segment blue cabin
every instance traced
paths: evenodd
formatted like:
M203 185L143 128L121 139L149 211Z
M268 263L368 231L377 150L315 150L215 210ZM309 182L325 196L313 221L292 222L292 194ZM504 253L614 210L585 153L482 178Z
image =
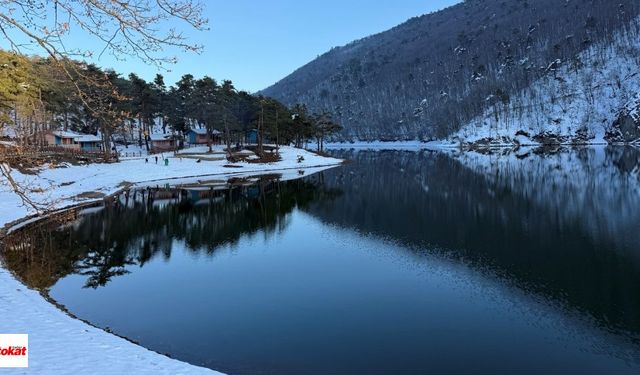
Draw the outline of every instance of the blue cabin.
M258 131L255 129L253 129L246 132L246 135L245 140L246 138L246 143L251 144L256 144L258 141Z

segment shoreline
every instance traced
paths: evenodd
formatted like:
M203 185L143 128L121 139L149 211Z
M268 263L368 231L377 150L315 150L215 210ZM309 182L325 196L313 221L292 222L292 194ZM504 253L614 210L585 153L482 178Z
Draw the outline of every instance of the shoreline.
M568 148L589 147L629 147L640 148L640 143L615 143L601 142L579 143L570 142L560 143L521 143L523 144L507 143L479 144L475 143L456 143L448 141L431 141L427 142L415 141L401 141L385 142L381 141L365 142L364 141L351 143L347 142L326 144L325 148L330 150L363 149L381 150L388 149L416 149L439 150L460 150L464 152L471 151L475 151L507 149L511 149L515 150L520 149L555 148L564 147Z
M4 260L0 257L0 313L7 318L0 322L0 333L26 333L30 335L30 368L17 370L18 373L38 373L45 372L107 374L129 373L146 374L222 374L214 370L174 359L168 355L150 350L132 340L97 327L74 315L51 299L42 291L29 288L5 265ZM214 167L224 167L218 163L205 162L197 164L215 168L208 173L185 174L183 170L170 173L165 168L154 178L141 180L122 185L125 175L106 173L108 182L103 186L91 185L85 188L70 190L74 195L61 196L52 209L44 213L32 213L24 207L7 207L20 201L8 199L15 193L0 188L0 197L10 201L3 208L5 215L0 215L0 242L9 234L16 230L70 210L81 210L96 206L128 189L150 187L165 182L196 183L209 177L250 177L281 172L282 181L307 176L328 169L340 166L344 160L320 156L307 151L287 147L282 149L282 161L265 164L242 164L243 170L234 169L225 170ZM126 160L112 165L88 165L106 169L121 169L125 165L124 173L132 172L125 166L137 161ZM78 194L101 191L102 196L76 201ZM306 161L292 164L301 154ZM145 163L143 167L147 169L153 165ZM180 159L179 154L168 159ZM48 172L45 168L38 175ZM62 177L68 178L68 174L62 173ZM87 166L69 168L81 169Z
M0 222L0 238L0 242L5 237L14 231L26 226L48 218L54 215L70 210L88 208L99 204L105 200L112 198L130 189L140 189L164 182L174 181L178 181L182 183L194 183L194 179L209 177L250 177L273 173L304 170L305 171L312 171L312 173L299 176L301 178L328 169L340 166L344 161L338 163L296 168L284 168L266 169L253 172L225 172L187 176L173 177L137 182L125 187L122 187L100 198L90 199L79 203L58 207L43 214L31 214L13 221L4 223ZM281 181L288 181L287 177Z

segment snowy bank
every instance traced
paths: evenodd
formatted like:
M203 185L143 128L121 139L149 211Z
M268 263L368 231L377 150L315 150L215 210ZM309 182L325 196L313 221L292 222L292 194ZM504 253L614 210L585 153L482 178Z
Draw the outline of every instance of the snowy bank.
M199 152L199 155L179 155L174 157L172 153L158 154L157 164L154 155L148 157L148 163L144 157L124 160L120 163L108 164L92 164L81 166L68 166L61 168L43 168L35 175L22 174L17 171L12 172L14 179L34 192L29 197L38 203L53 202L56 209L92 201L115 193L125 185L146 186L162 186L172 180L210 176L227 177L271 172L290 171L336 165L341 164L341 160L317 155L307 151L290 147L280 147L281 162L263 164L243 162L229 163L225 159L219 145L216 151L220 154L205 154L205 150L190 149L186 152ZM33 211L21 204L19 197L11 192L5 183L0 182L0 227L33 214ZM166 167L163 158L169 159Z
M29 289L16 280L7 270L0 268L0 313L4 317L0 322L0 333L29 333L29 369L3 369L1 373L14 374L129 374L219 374L215 371L190 365L153 352L69 316L45 300L38 292Z
M446 140L426 141L412 140L414 141L366 141L344 142L333 142L325 144L325 149L350 149L373 150L409 150L432 149L452 148L459 147L459 144L455 142Z
M190 365L151 351L71 317L47 301L36 291L29 289L21 283L7 270L0 266L0 313L3 317L0 321L0 333L29 333L30 368L24 369L4 370L8 373L25 374L35 373L55 374L218 374L214 371ZM68 166L64 168L43 168L35 175L25 175L14 171L14 178L29 187L34 192L30 195L36 202L53 202L56 209L99 200L120 190L125 183L140 187L162 185L166 183L193 183L206 176L215 176L222 179L234 176L244 176L265 173L282 173L284 179L289 179L311 173L341 164L342 160L318 156L306 151L283 146L280 151L282 160L275 163L264 164L236 163L234 168L224 167L230 164L225 160L203 160L165 155L170 162L165 166L161 155L157 165L152 155L148 163L143 159L132 159L113 164L94 164L83 166ZM0 181L0 227L33 214L8 187L6 181Z

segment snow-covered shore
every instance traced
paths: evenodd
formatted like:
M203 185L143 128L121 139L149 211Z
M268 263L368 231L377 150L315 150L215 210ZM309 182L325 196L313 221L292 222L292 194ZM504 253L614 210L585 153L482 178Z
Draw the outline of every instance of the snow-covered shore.
M37 291L31 290L19 282L4 266L0 268L0 333L29 333L29 369L3 369L3 373L26 374L218 374L214 371L190 365L151 351L71 317L44 299ZM283 146L280 151L282 160L276 163L262 164L237 163L237 168L226 168L227 160L202 160L198 163L198 158L177 157L165 155L169 160L169 165L165 166L161 158L156 165L153 155L147 164L143 158L125 160L115 164L95 164L62 168L42 168L37 175L23 175L14 170L14 178L32 189L31 198L38 202L53 202L54 208L64 208L101 199L120 190L125 182L140 187L162 185L169 183L195 182L201 179L225 179L233 176L254 175L262 173L282 173L284 179L296 177L304 168L305 175L340 164L342 160L318 156L306 151ZM5 181L0 181L0 228L35 213L22 204L18 196L12 192ZM193 148L188 152L199 152Z
M282 160L276 163L256 164L244 162L236 163L230 168L223 154L206 154L206 147L186 149L189 155L174 157L172 153L163 154L169 161L166 167L163 161L163 155L159 155L157 164L154 156L149 156L147 163L144 157L127 159L115 164L93 164L81 166L69 166L65 168L42 168L37 175L22 174L17 171L12 172L14 179L31 190L30 198L39 203L52 202L55 208L67 207L112 194L121 189L124 184L130 184L140 187L162 185L178 179L188 179L197 180L201 177L226 177L284 171L295 172L304 169L339 165L342 161L338 159L323 157L307 151L290 147L281 147L280 152ZM22 204L18 196L12 193L6 184L0 183L0 227L35 213ZM298 157L304 158L298 163Z

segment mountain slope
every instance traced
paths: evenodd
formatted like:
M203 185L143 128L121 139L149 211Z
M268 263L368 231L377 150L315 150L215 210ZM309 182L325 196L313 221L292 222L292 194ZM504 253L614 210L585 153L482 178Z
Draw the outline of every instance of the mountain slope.
M610 41L616 31L628 26L640 11L640 3L636 0L535 0L469 0L438 12L414 18L392 29L331 50L262 92L289 104L304 103L313 111L331 110L345 127L342 137L346 139L411 139L450 135L497 103L508 103L510 98L540 79L573 62L577 55L586 49Z
M508 101L495 103L449 138L454 141L472 146L534 144L640 143L640 19L636 18L630 23L629 27L614 33L610 41L595 44L573 58L570 64L565 64L534 82L530 86L511 96Z

